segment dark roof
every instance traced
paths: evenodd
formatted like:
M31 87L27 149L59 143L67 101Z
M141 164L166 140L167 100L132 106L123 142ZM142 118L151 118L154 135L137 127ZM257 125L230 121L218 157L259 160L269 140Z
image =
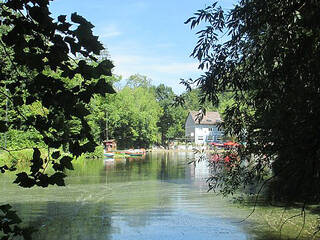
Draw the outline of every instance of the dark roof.
M200 115L198 111L190 111L192 118L197 125L200 124L213 125L218 123L222 121L222 120L219 113L217 112L206 112L205 116L204 114L201 120L201 116L201 112ZM200 119L201 121L199 122Z

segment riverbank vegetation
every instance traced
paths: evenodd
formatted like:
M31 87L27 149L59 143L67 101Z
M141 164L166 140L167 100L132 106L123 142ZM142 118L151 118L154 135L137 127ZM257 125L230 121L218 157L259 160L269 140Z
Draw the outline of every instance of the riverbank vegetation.
M320 173L319 157L320 143L319 131L320 63L319 59L320 7L319 1L264 1L254 0L250 1L240 1L229 11L225 11L215 3L197 12L185 22L193 29L199 25L204 27L197 32L198 42L191 55L200 61L199 67L205 71L200 78L184 82L190 88L195 85L200 87L202 94L201 100L204 102L208 100L218 105L219 100L218 95L229 91L234 101L225 108L223 125L225 133L235 136L239 142L245 143L245 147L239 149L238 154L233 160L233 168L224 175L214 175L211 179L213 185L218 183L223 192L231 193L246 186L261 184L257 194L267 191L268 201L272 203L281 203L285 206L289 207L299 203L301 207L301 213L304 217L306 206L319 203L320 199L319 183Z
M92 31L93 25L77 13L70 14L70 22L64 14L54 19L50 16L49 1L27 1L11 0L0 3L0 53L1 57L0 70L1 75L0 90L0 102L1 172L14 171L19 167L14 182L22 187L29 188L34 186L45 187L52 185L64 186L65 171L73 169L72 160L88 152L98 151L102 139L113 137L117 139L120 147L147 147L153 144L167 144L167 139L181 136L187 109L175 106L170 102L173 98L172 89L163 86L153 87L145 76L136 75L129 78L126 85L116 91L113 85L119 79L112 75L113 62L105 55L99 55L104 48ZM19 235L28 240L33 229L21 228L18 225L21 221L9 205L1 205L0 209L3 214L0 218L0 228L4 234L4 240ZM163 99L167 91L172 99Z
M200 104L198 100L201 92L197 89L184 93L183 96L185 103L183 106L174 104L176 96L171 88L162 84L155 86L150 82L144 83L144 79L148 78L138 74L130 77L125 85L121 88L117 89L117 93L105 95L107 96L94 95L88 104L89 110L86 118L90 127L90 131L93 136L93 140L98 144L107 138L112 139L116 139L120 149L129 148L131 147L136 148L142 147L147 148L153 145L161 145L165 147L170 140L179 139L183 142L185 120L190 110L195 109L200 109ZM5 145L9 149L29 148L33 146L43 147L47 146L42 135L38 132L31 128L24 131L9 127L5 132L0 133L1 139L1 147ZM5 119L6 111L7 111L8 122L15 117L12 103L8 102L6 106L2 105L2 115ZM46 109L38 103L38 107L28 108L30 114L37 115L40 108ZM113 76L105 78L112 84L117 84L122 78ZM75 121L71 128L72 131L79 133L82 131ZM207 103L208 110L222 110ZM135 84L133 84L131 79L135 79ZM61 149L66 149L65 144ZM3 103L6 103L5 97Z
M50 185L64 186L64 169L72 169L72 159L88 151L94 151L96 145L87 120L89 113L88 105L92 96L115 92L107 77L110 77L113 66L112 62L106 58L98 61L97 56L104 48L92 31L93 25L85 19L76 13L72 14L69 23L65 15L61 15L55 20L50 16L49 1L22 1L11 0L0 3L1 24L0 29L0 49L1 61L0 66L1 80L0 85L1 113L0 128L2 143L1 150L12 156L17 153L17 148L25 148L32 149L31 165L28 171L19 171L14 182L20 186L28 188L33 186L46 187ZM3 232L2 239L10 239L15 236L21 236L28 240L34 229L22 228L18 225L21 221L9 205L1 205L0 228ZM12 160L11 164L0 165L1 172L14 171L17 163ZM30 150L23 150L18 154L25 154L26 159L30 157ZM51 173L44 171L48 163L53 164ZM47 155L42 154L43 147L47 150ZM61 152L67 152L71 155L66 155Z
M50 17L49 1L27 1L10 0L0 3L0 55L2 60L0 64L0 119L1 157L0 168L1 173L30 167L18 173L15 182L22 187L64 185L65 170L72 170L72 160L89 152L99 156L101 140L115 138L120 148L149 147L153 145L167 146L169 140L184 137L184 123L189 110L207 109L219 111L224 117L223 127L226 134L236 137L238 141L245 144L230 161L233 171L226 171L211 178L212 184L218 183L224 193L232 193L241 188L260 184L257 195L264 189L270 203L284 203L286 208L301 205L301 214L305 217L307 207L320 201L320 167L319 160L320 144L319 131L320 109L319 100L320 90L319 32L320 6L318 1L257 1L240 1L231 11L226 12L215 4L199 11L187 21L193 29L204 21L208 26L198 32L199 42L192 54L200 63L199 67L206 71L199 79L184 82L188 91L177 97L171 88L162 84L154 87L148 77L137 74L130 77L123 87L114 87L122 78L112 75L113 62L108 57L99 55L104 48L92 31L93 25L76 13L72 14L69 23L63 14L55 20ZM28 239L33 230L18 227L19 219L9 205L1 205L0 209L3 213L0 218L0 228L8 238L18 234ZM46 172L47 166L52 166L51 170Z

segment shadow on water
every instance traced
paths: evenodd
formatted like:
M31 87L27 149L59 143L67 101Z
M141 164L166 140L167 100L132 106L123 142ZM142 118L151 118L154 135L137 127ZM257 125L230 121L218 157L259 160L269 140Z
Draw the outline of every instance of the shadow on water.
M207 218L196 214L192 214L182 211L170 211L158 209L154 211L138 212L123 215L113 211L111 206L105 203L57 202L34 202L31 204L15 204L15 209L22 213L24 223L39 230L32 235L34 240L42 240L59 239L64 240L73 239L84 240L135 239L168 239L173 240L182 239L186 240L201 239L215 239L219 240L230 239L246 239L246 235L240 231L235 227L228 225L228 221L214 218Z
M117 230L112 228L112 212L110 206L104 203L95 204L91 203L71 202L49 202L45 203L41 202L34 202L30 204L15 204L14 207L20 213L22 213L23 222L29 226L31 226L39 230L33 234L33 239L37 240L54 239L77 239L81 240L88 239L106 239L104 240L112 239L111 234Z
M207 164L188 165L188 153L154 153L140 159L118 159L113 161L93 160L74 162L75 171L68 172L67 187L63 188L55 187L44 189L35 189L21 190L2 183L3 188L1 193L6 192L6 196L2 196L2 201L12 202L14 207L23 218L24 223L40 230L34 234L34 239L77 239L81 240L88 239L114 239L150 239L190 240L221 239L280 239L278 233L264 232L258 227L254 228L251 220L243 224L234 223L241 218L247 216L248 210L231 209L226 200L222 200L211 193L206 193L207 187L205 180L208 171ZM16 198L17 193L20 199Z

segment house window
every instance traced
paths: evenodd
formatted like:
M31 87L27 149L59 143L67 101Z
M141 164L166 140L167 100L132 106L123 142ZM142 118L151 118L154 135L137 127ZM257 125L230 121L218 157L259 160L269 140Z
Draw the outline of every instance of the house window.
M203 136L198 136L198 140L203 140Z

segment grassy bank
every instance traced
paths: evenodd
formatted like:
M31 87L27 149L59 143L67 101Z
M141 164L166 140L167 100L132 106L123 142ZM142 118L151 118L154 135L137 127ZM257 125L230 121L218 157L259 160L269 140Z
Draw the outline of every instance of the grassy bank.
M30 167L32 158L33 158L33 149L31 148L29 149L12 150L6 151L1 151L0 154L0 165L5 165L9 166L9 167L14 165L17 169L25 169L29 167ZM47 150L43 148L38 149L40 150L42 158L47 158L48 154Z
M241 202L236 201L234 206L244 211L245 213L242 220L249 232L251 232L258 240L262 239L266 240L295 239L320 239L320 233L317 233L320 225L319 213L318 206L306 206L303 211L303 206L298 204L289 206L281 206L281 204L273 205L267 203L262 199L256 202L254 198L248 198Z
M33 151L32 147L27 149L13 150L5 151L1 151L0 154L0 166L6 165L10 167L14 165L18 170L26 170L30 167L32 158L33 158ZM90 153L83 154L76 159L76 158L73 160L79 161L86 160L84 159L102 158L103 156L103 147L101 146L97 146L94 152ZM48 150L44 148L39 148L39 149L41 153L41 158L43 159L47 159L48 157ZM49 151L51 154L54 150L53 149Z

